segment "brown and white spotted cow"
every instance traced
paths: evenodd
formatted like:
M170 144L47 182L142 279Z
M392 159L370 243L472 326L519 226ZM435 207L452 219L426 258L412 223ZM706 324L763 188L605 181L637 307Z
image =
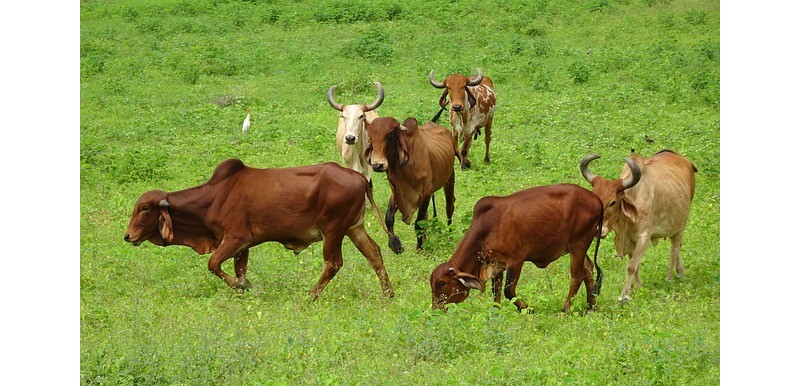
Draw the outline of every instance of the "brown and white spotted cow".
M439 102L440 106L444 109L446 105L450 103L449 114L453 138L456 144L463 143L458 157L463 171L471 167L471 163L468 158L468 153L473 139L477 139L481 128L485 128L485 152L484 163L490 163L489 151L493 116L496 104L496 98L491 79L484 76L481 69L477 68L477 74L471 78L461 74L450 74L441 82L435 81L434 70L429 73L429 82L436 88L444 89Z

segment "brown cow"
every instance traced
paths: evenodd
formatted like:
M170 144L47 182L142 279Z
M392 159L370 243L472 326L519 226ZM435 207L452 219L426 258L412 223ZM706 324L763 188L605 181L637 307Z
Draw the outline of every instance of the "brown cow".
M448 76L441 82L435 81L434 70L429 73L429 82L436 88L444 89L439 102L443 110L448 102L447 97L449 93L449 115L452 131L453 141L463 142L459 157L462 171L470 168L471 164L467 157L473 138L477 139L481 128L485 127L485 163L490 163L489 148L491 140L493 115L496 104L496 98L491 79L484 76L481 69L477 68L477 74L470 78L461 74L452 74Z
M544 268L561 256L569 253L571 278L568 295L562 311L570 312L571 301L583 281L587 292L588 309L593 310L595 306L595 296L599 294L602 281L602 270L597 266L597 283L592 276L593 267L597 265L597 255L603 214L602 202L590 191L575 184L561 184L526 189L507 196L493 196L481 198L474 206L472 223L454 252L450 260L437 266L431 273L432 307L446 311L445 304L463 302L469 294L470 289L484 290L486 281L492 279L492 292L496 303L501 302L500 293L504 271L508 271L504 293L506 298L510 300L516 297L516 288L524 261L530 261L540 268ZM597 237L593 265L586 252ZM520 311L528 306L519 297L514 303Z
M393 297L393 291L378 246L364 230L363 214L368 196L378 219L379 214L373 200L370 185L362 174L330 162L316 165L287 168L261 169L247 167L239 159L230 159L223 162L216 168L209 181L198 186L174 192L154 190L145 193L137 200L124 240L137 246L146 241L162 246L175 245L189 246L200 254L212 253L207 268L234 289L246 289L251 286L245 276L248 262L249 248L268 241L277 241L297 254L311 244L322 240L324 264L322 275L310 293L314 300L342 266L342 240L347 235L374 268L386 296ZM234 257L235 278L221 270L221 263Z
M694 195L696 166L689 160L670 150L664 150L649 158L644 158L632 150L631 157L625 159L626 163L619 179L608 180L591 173L588 168L589 163L600 156L595 154L585 157L580 164L581 173L602 201L605 209L603 237L611 230L615 231L615 244L616 254L620 257L629 256L626 282L618 299L623 302L631 301L631 289L633 278L640 286L639 268L640 262L650 242L654 245L662 238L671 238L670 262L666 279L671 280L673 269L679 277L683 275L684 269L680 256L682 237L687 223L691 201Z
M407 118L402 125L393 117L381 117L367 124L367 131L371 143L364 154L375 172L386 172L392 190L385 218L385 222L389 235L389 247L396 253L402 253L403 249L401 242L393 233L395 212L399 209L402 215L402 221L409 225L411 215L418 210L415 226L417 233L417 248L421 249L426 236L419 223L427 217L427 210L433 193L444 187L448 225L451 224L455 198L454 193L454 165L456 148L447 129L431 122L419 128L415 118Z

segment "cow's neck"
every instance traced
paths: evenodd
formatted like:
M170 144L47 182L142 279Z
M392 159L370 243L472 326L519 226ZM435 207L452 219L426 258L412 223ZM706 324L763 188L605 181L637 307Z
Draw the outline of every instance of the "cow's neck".
M453 266L460 271L480 277L481 268L484 264L483 258L487 253L481 249L483 249L481 245L477 242L475 237L468 231L463 240L458 246L454 252L449 262Z
M206 184L200 186L168 194L169 211L173 226L173 238L170 244L183 245L188 246L203 254L213 251L219 244L214 234L206 225L204 219L215 197Z

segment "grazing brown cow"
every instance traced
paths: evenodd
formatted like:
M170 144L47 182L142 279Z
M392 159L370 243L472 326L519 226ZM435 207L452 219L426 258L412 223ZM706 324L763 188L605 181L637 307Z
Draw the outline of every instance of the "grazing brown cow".
M615 244L616 254L620 257L629 256L626 282L619 297L619 301L626 302L632 300L631 289L633 278L640 286L639 268L640 262L650 242L654 245L662 238L671 238L670 262L666 278L670 281L674 270L678 277L683 276L684 269L680 254L683 234L687 223L691 201L694 195L696 166L689 160L670 150L664 150L649 158L644 158L632 150L631 157L625 159L626 163L619 179L608 180L591 173L588 168L589 163L600 156L595 154L585 157L580 164L581 173L602 201L605 209L603 237L611 230L615 231Z
M492 134L491 129L496 102L496 98L491 78L483 76L482 70L478 68L475 76L470 78L461 74L452 74L448 76L441 82L435 81L434 70L429 73L429 82L436 88L444 89L439 102L440 106L444 109L448 102L447 97L449 93L449 116L452 130L453 140L459 142L463 142L459 157L462 171L470 168L471 163L467 157L473 138L477 139L481 128L485 127L485 163L490 163L489 150Z
M446 128L430 122L420 128L415 118L407 118L402 125L393 117L381 117L367 124L367 130L371 143L366 151L366 156L375 172L386 172L391 191L385 221L389 236L389 247L396 253L401 253L403 249L401 242L393 233L395 212L399 209L402 215L402 221L409 225L411 215L418 210L415 227L418 233L417 240L417 248L421 249L426 236L418 223L427 218L427 210L433 193L444 187L448 225L451 224L455 198L454 193L454 165L456 149Z
M481 198L474 206L472 223L454 252L450 260L437 266L431 273L432 307L446 311L445 304L463 302L469 294L470 289L484 290L487 280L492 279L492 290L496 304L501 301L500 292L504 271L508 271L504 293L506 298L510 300L516 297L516 288L524 261L529 261L542 268L569 252L571 278L567 297L563 308L564 312L570 312L571 300L583 282L586 288L589 311L595 308L595 296L599 294L602 281L602 272L597 265L597 284L591 274L596 263L603 213L602 202L590 191L575 184L562 184L525 189L507 196L493 196ZM586 253L596 237L597 243L594 254L594 266ZM519 297L514 303L520 311L528 306Z
M239 159L230 159L223 162L216 168L209 181L198 186L174 192L154 190L145 193L137 200L124 240L137 246L146 241L162 246L175 245L189 246L200 254L212 253L207 268L234 289L246 289L251 286L245 276L248 262L249 248L268 241L277 241L297 254L314 242L323 241L324 268L320 279L310 292L314 300L342 266L342 240L347 235L374 268L386 296L393 297L393 291L378 246L365 231L363 214L368 196L376 216L380 217L373 200L370 185L362 174L330 162L316 165L287 168L261 169L247 167ZM221 270L221 264L233 256L236 278Z

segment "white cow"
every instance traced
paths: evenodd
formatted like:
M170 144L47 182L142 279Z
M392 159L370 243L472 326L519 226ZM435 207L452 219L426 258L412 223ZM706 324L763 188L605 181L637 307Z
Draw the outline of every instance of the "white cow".
M341 152L344 166L364 174L370 182L372 169L365 157L365 151L369 144L369 138L366 132L365 122L370 123L379 116L374 110L382 104L384 97L384 91L382 86L379 82L375 82L378 95L373 103L366 105L361 104L345 105L337 103L334 97L335 85L330 87L327 92L327 100L332 107L340 112L336 137L336 142Z

